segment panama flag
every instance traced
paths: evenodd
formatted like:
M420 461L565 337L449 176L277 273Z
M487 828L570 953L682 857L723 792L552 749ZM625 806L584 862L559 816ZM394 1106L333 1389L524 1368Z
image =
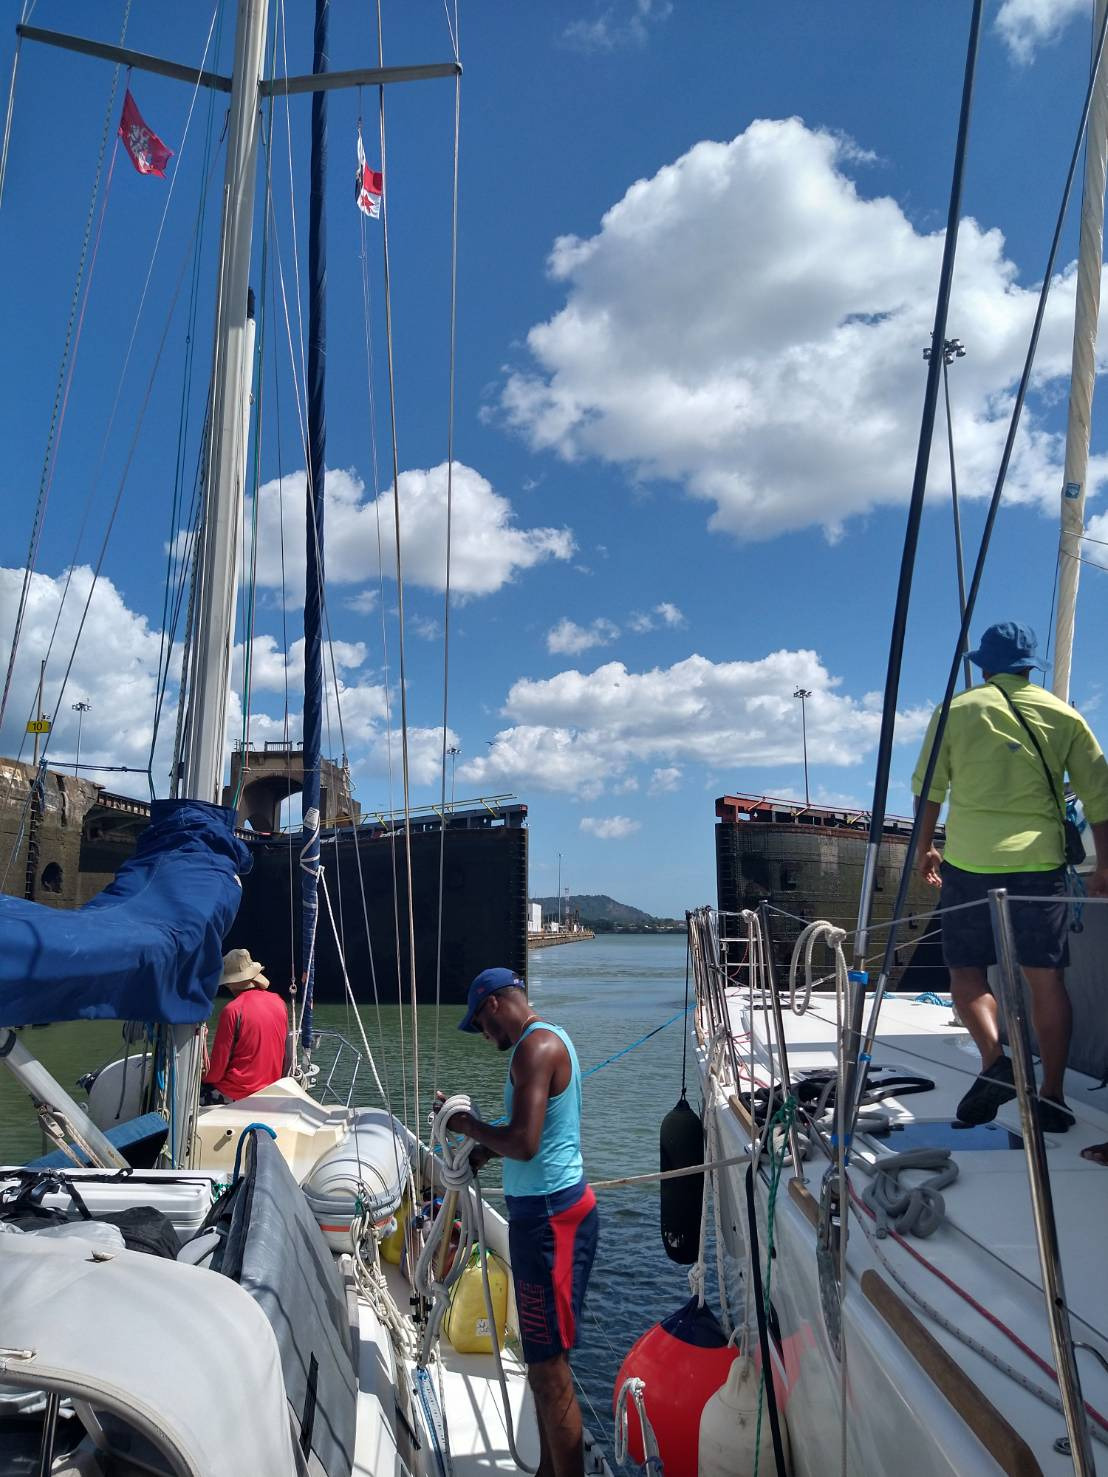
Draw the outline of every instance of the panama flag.
M359 128L357 139L356 203L359 209L374 220L380 217L383 177L381 173L373 170L367 164L364 151L361 131Z
M137 171L141 174L165 177L165 167L173 153L146 125L135 103L132 93L127 89L125 96L118 133Z

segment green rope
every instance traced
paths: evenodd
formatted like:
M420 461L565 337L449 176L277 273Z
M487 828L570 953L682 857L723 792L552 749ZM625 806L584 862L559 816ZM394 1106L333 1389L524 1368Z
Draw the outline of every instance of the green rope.
M791 1095L784 1101L771 1120L766 1137L770 1145L770 1172L767 1213L767 1263L764 1281L767 1321L771 1304L771 1283L774 1260L774 1234L776 1201L784 1165L789 1149L789 1134L796 1120L797 1103L795 1097ZM766 1372L766 1362L764 1358L760 1372L755 1439L754 1466L753 1477L758 1477L760 1454L760 1439L763 1415ZM780 1129L779 1143L774 1147L774 1128Z

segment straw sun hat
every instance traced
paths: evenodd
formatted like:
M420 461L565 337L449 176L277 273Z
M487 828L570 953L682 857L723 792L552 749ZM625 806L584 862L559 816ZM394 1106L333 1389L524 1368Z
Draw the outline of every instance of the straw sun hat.
M264 966L252 959L248 949L238 948L230 951L223 957L223 969L220 984L235 992L251 986L264 989L268 988L270 983L263 973Z

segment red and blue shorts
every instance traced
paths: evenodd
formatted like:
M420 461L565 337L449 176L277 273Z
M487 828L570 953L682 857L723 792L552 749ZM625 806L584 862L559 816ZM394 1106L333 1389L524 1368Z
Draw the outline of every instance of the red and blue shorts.
M510 1257L515 1288L519 1331L525 1362L530 1365L552 1359L574 1348L578 1340L578 1326L598 1240L598 1213L594 1193L585 1180L550 1195L507 1196Z

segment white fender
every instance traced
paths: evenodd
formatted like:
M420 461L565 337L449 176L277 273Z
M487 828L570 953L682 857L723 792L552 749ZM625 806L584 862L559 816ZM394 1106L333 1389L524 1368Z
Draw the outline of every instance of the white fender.
M705 1405L701 1418L698 1453L698 1477L753 1477L757 1452L757 1469L761 1477L770 1477L776 1471L769 1417L763 1390L761 1429L758 1433L759 1373L752 1358L734 1360L726 1380ZM782 1418L782 1437L787 1465L789 1461L787 1434Z

